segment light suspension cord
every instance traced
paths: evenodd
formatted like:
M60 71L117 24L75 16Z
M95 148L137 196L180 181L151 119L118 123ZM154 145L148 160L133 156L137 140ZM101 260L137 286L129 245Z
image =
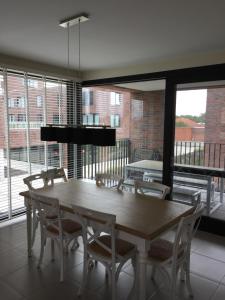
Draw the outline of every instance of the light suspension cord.
M80 57L80 19L79 17L78 28L78 56L79 54L78 63L78 67L79 77L80 79L80 74L81 76L80 71L81 73L80 68L81 67L80 60L81 62Z
M70 49L69 50L70 43L69 42L70 38L70 34L69 23L67 23L67 47L68 45L67 52L67 66L69 71L69 65L70 61L69 63Z

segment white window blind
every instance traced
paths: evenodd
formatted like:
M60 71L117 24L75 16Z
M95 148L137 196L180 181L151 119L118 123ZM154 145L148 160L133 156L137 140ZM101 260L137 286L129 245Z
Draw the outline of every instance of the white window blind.
M68 174L68 169L71 169L69 176L77 177L77 167L75 161L68 160L68 154L70 154L70 158L75 159L74 151L76 147L72 145L69 152L66 144L58 144L55 142L44 142L40 140L40 127L44 125L53 123L64 124L77 121L75 115L77 114L76 107L76 84L61 80L29 75L29 74L12 72L2 69L0 72L0 111L1 115L0 122L0 190L1 194L0 205L0 219L9 218L23 211L24 207L23 199L18 193L27 189L23 182L23 178L31 174L39 173L42 170L49 168L63 166Z

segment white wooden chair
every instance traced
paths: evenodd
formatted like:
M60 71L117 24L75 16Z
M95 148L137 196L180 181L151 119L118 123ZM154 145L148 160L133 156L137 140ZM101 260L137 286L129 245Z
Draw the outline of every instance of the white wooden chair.
M52 258L54 261L54 243L55 241L59 249L60 263L60 282L64 281L64 251L72 240L77 239L78 236L82 235L82 228L80 224L70 219L62 218L59 205L59 200L55 198L52 198L41 196L35 191L31 191L31 195L33 204L37 210L39 215L40 224L41 230L41 245L40 256L38 264L38 267L40 267L42 263L44 252L45 247L47 238L51 238L51 248Z
M124 181L122 177L116 174L101 173L97 173L95 177L96 183L96 185L100 187L103 186L109 187L112 188L116 188L117 190L121 190L123 182Z
M39 188L45 188L47 187L47 183L45 179L45 175L43 173L39 173L37 174L31 175L23 179L24 182L27 186L29 190L29 191L33 191ZM35 239L37 227L38 227L39 219L36 209L33 206L32 208L32 236L31 245L33 246Z
M67 179L64 168L62 167L60 168L55 168L49 169L45 171L42 171L44 177L47 185L54 185L54 183L61 181L67 182Z
M141 193L139 194L150 195L155 196L161 199L165 199L166 195L169 194L170 190L170 187L167 186L160 183L135 180L134 185L135 189L135 193Z
M108 277L110 281L112 294L112 300L116 300L116 281L118 280L119 274L124 264L131 258L133 266L136 267L136 249L135 245L120 239L116 239L116 232L115 228L116 216L111 214L103 213L77 206L73 206L76 217L82 225L83 232L84 250L83 281L78 294L82 295L86 286L88 278L88 273L93 260L100 262L105 266Z
M177 228L173 243L165 239L157 239L151 243L151 247L146 260L146 264L152 265L152 279L154 279L156 269L161 270L162 274L166 275L167 279L169 279L171 290L171 299L174 300L176 296L176 288L178 272L180 269L181 273L181 280L186 282L186 286L189 293L189 296L193 296L190 280L190 262L191 242L200 222L200 219L204 208L203 204L199 204L196 208L193 214L190 215L181 219Z

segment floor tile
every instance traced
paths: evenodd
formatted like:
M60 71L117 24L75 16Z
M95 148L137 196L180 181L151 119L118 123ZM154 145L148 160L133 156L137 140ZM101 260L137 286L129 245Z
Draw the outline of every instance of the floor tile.
M225 298L225 287L224 285L220 285L216 291L213 297L212 296L212 300L224 300Z
M0 299L5 300L22 300L23 296L15 290L9 285L8 284L1 281L0 282Z
M220 282L224 276L225 274L225 263L212 259L206 256L204 256L194 252L192 252L191 257L191 272L198 275L210 280L217 281L215 282Z
M51 261L50 243L47 244L42 267L39 271L37 268L40 246L40 235L38 230L34 246L32 258L28 258L27 253L26 228L26 222L21 222L5 227L0 228L0 259L1 263L0 274L0 299L5 300L36 300L59 299L74 300L78 299L83 300L105 300L110 299L111 292L105 277L105 269L99 262L91 272L85 295L79 299L77 295L82 280L83 268L83 246L80 238L80 247L74 252L70 251L65 257L65 279L63 283L59 283L59 276L60 272L59 263L56 247L55 262ZM225 238L203 232L198 232L192 243L191 266L191 280L195 298L197 300L218 300L225 299ZM156 273L155 282L150 279L151 267L147 267L147 289L148 297L154 300L163 300L168 299L168 291L169 285L166 284L160 273ZM117 287L118 297L119 300L125 300L133 285L134 275L133 268L129 260L124 267L120 275ZM189 300L187 292L183 284L180 284L177 291L178 295L178 300ZM168 232L165 236L169 239L173 238L173 232ZM132 300L136 300L134 295Z
M217 260L221 260L221 261L225 262L225 240L223 237L215 235L209 234L204 233L204 235L199 234L193 241L192 244L192 248L196 253L204 255Z
M192 274L191 277L191 285L193 290L194 298L194 299L199 300L210 300L212 296L215 292L219 285L214 282L198 276ZM168 300L170 291L168 285L160 289L149 299L153 300ZM185 284L182 282L178 282L177 289L177 300L189 300L191 299L188 294L187 291Z

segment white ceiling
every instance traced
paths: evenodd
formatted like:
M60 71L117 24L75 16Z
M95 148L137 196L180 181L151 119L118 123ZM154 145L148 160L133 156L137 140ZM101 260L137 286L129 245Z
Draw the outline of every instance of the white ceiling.
M58 26L59 21L84 12L90 15L90 21L81 24L81 70L96 70L127 67L140 64L150 61L168 60L185 55L200 55L208 52L225 51L225 0L219 0L140 0L136 1L128 0L42 0L9 0L5 1L1 0L0 17L0 54L8 55L62 67L67 67L67 34L66 30ZM78 66L78 27L71 28L70 66L74 68Z

